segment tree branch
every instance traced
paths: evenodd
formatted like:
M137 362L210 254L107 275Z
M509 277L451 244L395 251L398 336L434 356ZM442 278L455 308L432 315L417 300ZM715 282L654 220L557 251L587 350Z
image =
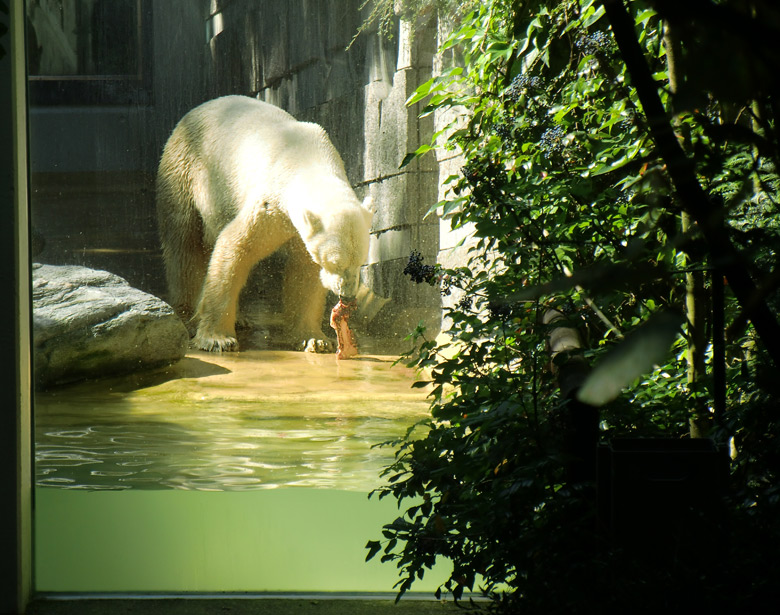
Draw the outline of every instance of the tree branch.
M606 14L611 24L614 36L648 121L650 133L666 166L680 206L690 214L697 224L709 246L710 252L721 268L730 286L746 315L752 322L776 366L780 367L780 326L764 300L756 301L759 294L757 288L739 254L731 242L723 222L724 210L710 200L698 181L693 161L687 157L677 141L672 125L658 94L657 85L653 78L637 39L633 21L622 0L603 0Z

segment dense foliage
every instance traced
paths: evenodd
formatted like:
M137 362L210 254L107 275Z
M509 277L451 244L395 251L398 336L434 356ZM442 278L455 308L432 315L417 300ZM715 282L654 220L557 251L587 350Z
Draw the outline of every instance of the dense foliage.
M449 197L431 210L454 228L469 227L473 235L463 267L445 269L413 253L406 271L415 283L440 284L446 300L447 335L431 339L421 327L412 335L416 347L406 358L432 387L431 416L394 444L397 457L377 495L397 498L402 514L367 545L369 553L399 566L401 595L437 561L448 560L454 568L443 588L457 599L478 586L504 612L557 612L578 607L586 596L603 607L632 608L623 612L675 611L687 603L759 605L772 593L771 578L780 571L774 553L780 544L777 419L778 313L780 54L773 43L780 34L780 13L770 1L730 2L486 0L471 12L451 17L452 31L439 50L452 64L419 88L409 102L453 120L410 158L440 146L463 153L462 172L448 179ZM612 540L596 505L595 476L571 439L588 437L577 417L590 421L598 405L597 438L604 443L620 436L687 438L709 434L722 449L732 446L731 478L723 514L696 521L701 539L684 555L681 549L639 554ZM572 395L562 394L559 379L575 357L595 367ZM582 336L581 350L571 346L551 357L551 333L563 321ZM667 530L661 519L637 531L663 540Z

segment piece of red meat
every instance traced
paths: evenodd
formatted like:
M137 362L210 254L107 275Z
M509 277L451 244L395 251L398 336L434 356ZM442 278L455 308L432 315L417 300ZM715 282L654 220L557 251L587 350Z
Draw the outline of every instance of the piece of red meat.
M336 332L338 343L338 349L336 355L337 359L348 359L358 355L358 350L353 332L349 327L348 320L352 313L357 307L356 302L345 302L340 299L331 312L330 325Z

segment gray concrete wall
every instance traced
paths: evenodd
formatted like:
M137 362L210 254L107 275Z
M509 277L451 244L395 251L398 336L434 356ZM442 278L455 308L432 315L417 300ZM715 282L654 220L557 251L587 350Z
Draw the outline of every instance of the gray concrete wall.
M419 108L408 108L405 102L417 86L431 76L437 38L434 24L399 25L392 38L383 38L376 32L363 34L352 41L367 13L359 10L362 0L269 0L259 3L248 0L235 0L215 9L212 19L220 22L222 31L212 42L216 66L216 81L219 92L248 94L280 106L302 120L318 122L326 129L344 161L349 179L360 197L370 194L376 207L368 265L364 268L363 281L374 293L387 300L374 302L374 307L385 304L377 318L366 324L370 333L403 339L422 319L433 330L439 327L441 297L434 287L413 284L402 272L413 249L422 252L427 263L435 263L439 248L439 223L435 217L425 219L426 212L437 199L439 176L437 161L431 156L401 169L400 165L407 153L430 141L434 118L418 119Z
M452 229L450 218L440 219L439 230L439 244L438 261L445 269L463 266L469 259L469 250L475 245L473 225L465 224L456 229ZM438 175L438 187L437 202L453 197L446 182L447 178L459 174L464 164L463 154L458 150L447 150L438 147L435 152ZM447 134L465 127L469 118L469 110L462 107L453 107L439 111L434 114L434 130L441 135L440 140L444 140ZM439 74L455 65L457 60L452 51L437 54L433 61L433 74ZM463 292L454 288L449 295L442 297L442 307L444 311L455 306L464 296ZM437 40L440 44L451 32L451 25L444 19L437 21ZM442 329L446 331L450 325L445 315L442 322Z

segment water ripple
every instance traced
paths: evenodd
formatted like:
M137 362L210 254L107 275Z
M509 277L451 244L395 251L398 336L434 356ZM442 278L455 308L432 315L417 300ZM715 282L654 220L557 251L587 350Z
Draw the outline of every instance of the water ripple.
M377 485L379 472L392 458L392 449L371 448L375 444L402 434L409 424L408 419L390 420L386 418L358 417L318 417L316 421L306 416L262 418L263 426L258 428L258 417L231 420L219 426L212 420L175 424L164 421L96 422L102 417L96 416L95 424L59 429L39 427L36 439L36 469L38 485L74 489L116 489L161 488L207 490L237 490L274 488L289 486L370 490Z
M229 490L273 489L293 486L368 491L378 486L380 470L392 460L393 448L374 448L375 444L399 437L428 412L423 390L410 388L413 374L393 367L393 360L337 362L331 357L301 353L245 351L221 355L199 354L155 374L103 379L35 393L35 445L37 485L70 489L154 489Z

